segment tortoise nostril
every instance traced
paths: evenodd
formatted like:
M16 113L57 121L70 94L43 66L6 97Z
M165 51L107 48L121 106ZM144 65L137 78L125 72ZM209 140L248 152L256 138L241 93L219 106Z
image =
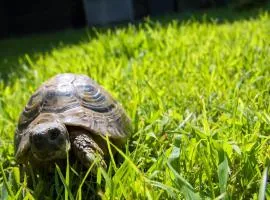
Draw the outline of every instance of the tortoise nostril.
M48 132L50 140L55 140L60 134L60 130L56 128L52 129L51 128Z
M46 140L42 134L36 134L38 133L34 134L33 134L31 138L31 140L34 146L35 147L39 149L40 149L44 146L45 140Z

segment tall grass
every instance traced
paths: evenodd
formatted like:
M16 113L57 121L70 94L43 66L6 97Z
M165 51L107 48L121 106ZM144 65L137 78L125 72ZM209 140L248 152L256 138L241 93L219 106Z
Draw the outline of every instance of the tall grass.
M48 51L12 58L8 57L5 62L17 63L12 71L3 71L0 87L0 195L1 199L90 199L98 198L107 199L236 199L257 199L270 198L270 187L267 183L270 149L269 145L270 121L270 16L263 12L258 18L250 20L242 20L232 23L224 23L187 21L181 22L173 21L167 24L149 21L136 26L132 25L114 30L96 31L78 44L60 45ZM33 176L32 187L30 187L28 178L20 174L13 157L13 136L19 114L30 96L41 83L53 75L65 72L82 73L88 75L105 87L123 106L132 120L134 131L125 148L117 150L122 164L111 162L107 172L100 168L96 176L92 176L87 172L76 171L72 166L67 165L67 171L63 172L56 166L55 174L46 181ZM23 40L17 39L16 43L20 44ZM27 39L32 47L31 39ZM70 32L70 37L75 33ZM42 37L38 41L42 42Z

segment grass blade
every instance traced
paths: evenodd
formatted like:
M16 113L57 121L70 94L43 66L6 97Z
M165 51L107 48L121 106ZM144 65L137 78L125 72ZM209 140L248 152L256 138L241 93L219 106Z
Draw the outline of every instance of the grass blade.
M66 181L61 171L61 170L57 164L56 165L56 169L59 176L65 188L65 191L67 191L67 195L66 194L65 192L65 199L66 197L67 196L71 199L72 200L74 200L74 198L70 190L70 189L66 183Z
M270 162L268 160L268 163L263 172L263 173L262 177L259 191L258 200L265 200L265 196L266 196L265 194L266 190L268 177L269 165Z
M223 149L219 151L219 157L218 174L219 182L220 192L222 193L226 193L227 182L228 180L229 171L228 160L226 154Z
M169 167L173 174L175 178L175 182L179 190L185 197L185 199L196 200L197 200L201 199L198 193L197 192L196 194L194 189L189 182L185 179L173 168L169 162L167 162L168 167Z
M69 188L70 182L70 171L69 158L69 154L67 150L67 157L66 161L67 159L66 174L65 180L66 182L67 188ZM69 196L68 191L68 190L65 189L65 200L68 200L68 194Z
M95 161L95 163L94 161L88 169L85 175L78 188L76 196L76 200L80 200L81 198L82 193L81 192L82 187L85 181L89 175L92 169L98 160L97 158Z
M9 196L11 196L11 197L13 200L15 196L7 180L7 178L4 171L2 164L1 162L0 164L0 168L3 178L4 184L8 192Z

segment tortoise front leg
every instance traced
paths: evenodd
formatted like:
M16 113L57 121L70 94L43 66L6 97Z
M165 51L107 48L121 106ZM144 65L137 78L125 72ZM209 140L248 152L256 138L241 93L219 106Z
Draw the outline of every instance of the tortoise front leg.
M79 131L74 131L70 134L71 136L71 142L73 153L75 154L76 158L78 158L85 167L88 168L95 162L95 163L92 170L95 174L97 171L97 167L100 166L106 169L108 167L107 166L104 159L104 153L102 150L89 134L89 132L84 133L84 131L82 130L77 130Z

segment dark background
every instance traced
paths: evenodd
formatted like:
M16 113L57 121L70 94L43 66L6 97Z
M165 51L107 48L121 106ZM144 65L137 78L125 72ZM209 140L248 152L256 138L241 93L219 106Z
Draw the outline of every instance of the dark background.
M83 4L83 0L15 0L11 1L5 1L1 2L0 11L0 38L4 38L28 34L60 30L68 28L81 28L86 26L85 14ZM246 9L266 1L268 0L192 0L133 0L133 12L134 20L139 20L147 16L155 16L173 12L182 12L217 7L234 5L235 9L242 8ZM108 5L111 1L113 0L108 0ZM96 1L98 0L91 0Z

